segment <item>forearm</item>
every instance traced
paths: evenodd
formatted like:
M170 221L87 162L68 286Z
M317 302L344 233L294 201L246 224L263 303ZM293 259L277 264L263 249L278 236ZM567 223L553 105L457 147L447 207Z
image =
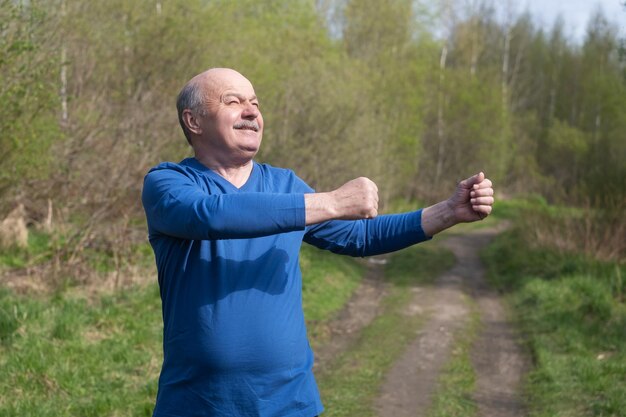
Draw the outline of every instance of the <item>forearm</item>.
M379 216L373 219L350 221L331 221L308 227L305 236L304 241L317 247L340 254L359 257L376 255L396 251L417 243L430 239L423 231L421 227L421 210L404 213Z
M423 209L422 214L422 229L427 236L432 236L444 230L457 224L458 222L455 216L454 211L450 206L448 199Z
M304 195L305 207L305 224L308 226L337 218L337 214L334 208L334 204L332 196L330 193L310 193Z

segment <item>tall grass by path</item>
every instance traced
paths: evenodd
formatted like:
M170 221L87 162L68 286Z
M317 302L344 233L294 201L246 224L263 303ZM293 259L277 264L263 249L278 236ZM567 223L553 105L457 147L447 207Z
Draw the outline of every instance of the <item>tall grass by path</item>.
M505 292L520 325L527 338L530 349L534 357L534 369L530 374L527 388L531 415L537 417L559 416L578 417L611 417L623 416L626 409L626 306L624 302L625 284L623 278L626 271L625 265L613 262L601 262L586 255L566 252L529 242L522 230L515 229L498 237L484 254L491 282Z

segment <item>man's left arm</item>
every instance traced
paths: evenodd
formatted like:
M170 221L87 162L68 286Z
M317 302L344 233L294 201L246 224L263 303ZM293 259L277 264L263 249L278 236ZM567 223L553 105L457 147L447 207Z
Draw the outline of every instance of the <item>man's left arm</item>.
M436 234L458 223L482 220L491 213L493 202L493 190L491 181L485 178L484 173L479 173L459 183L454 194L448 199L424 209L413 212L378 216L372 219L351 221L337 220L322 223L308 227L304 239L307 243L336 253L354 256L370 256L395 251L429 239Z

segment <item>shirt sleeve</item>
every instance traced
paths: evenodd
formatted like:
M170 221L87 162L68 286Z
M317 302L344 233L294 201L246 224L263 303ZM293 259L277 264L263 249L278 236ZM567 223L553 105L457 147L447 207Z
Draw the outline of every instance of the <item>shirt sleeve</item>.
M319 248L329 250L335 253L353 256L369 256L396 251L431 238L424 233L421 224L421 218L422 210L405 213L386 215L382 215L370 220L362 220L350 221L334 220L310 226L305 233L304 241Z
M305 229L305 217L304 194L258 193L210 194L204 190L196 183L182 173L169 169L153 170L145 176L142 201L147 218L150 234L163 234L179 238L195 240L249 238Z

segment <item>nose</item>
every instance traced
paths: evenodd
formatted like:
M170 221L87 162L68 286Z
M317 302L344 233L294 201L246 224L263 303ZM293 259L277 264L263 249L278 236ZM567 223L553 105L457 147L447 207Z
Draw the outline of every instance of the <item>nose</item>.
M256 119L260 114L260 112L257 106L249 102L246 102L245 105L244 109L242 113L242 118L247 119Z

